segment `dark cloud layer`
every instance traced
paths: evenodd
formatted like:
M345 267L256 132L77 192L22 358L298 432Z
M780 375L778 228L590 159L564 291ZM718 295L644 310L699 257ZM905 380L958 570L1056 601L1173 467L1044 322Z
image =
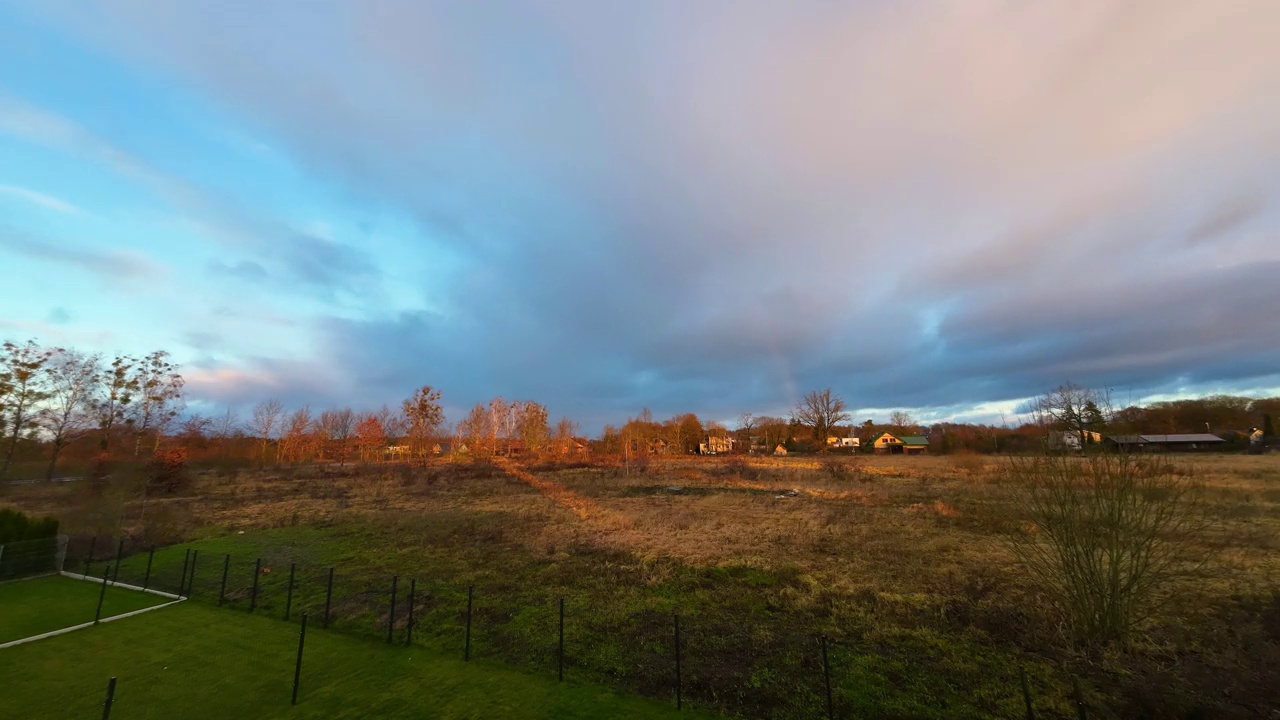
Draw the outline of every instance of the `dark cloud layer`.
M729 3L317 3L305 9L235 2L140 3L107 1L48 9L51 18L144 65L164 67L250 120L314 174L337 180L352 194L404 207L422 228L424 257L447 249L460 267L430 306L366 304L362 313L317 319L306 357L242 362L246 387L340 402L382 402L431 381L459 406L495 394L540 398L592 425L648 405L661 414L690 409L715 416L785 409L805 390L832 385L858 407L957 407L1033 394L1065 380L1148 391L1239 386L1280 373L1280 67L1276 3L1007 4L978 2L936 6ZM387 269L355 247L295 234L260 259L224 261L222 271L243 279L260 275L349 295L380 285Z

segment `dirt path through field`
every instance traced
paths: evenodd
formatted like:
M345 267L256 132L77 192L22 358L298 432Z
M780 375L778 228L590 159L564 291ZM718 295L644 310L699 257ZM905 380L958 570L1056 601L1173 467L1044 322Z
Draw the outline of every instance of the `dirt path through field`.
M602 507L597 503L554 481L538 477L524 470L504 458L496 458L495 463L505 474L529 485L560 505L570 510L582 520L618 527L622 527L631 524L626 517Z

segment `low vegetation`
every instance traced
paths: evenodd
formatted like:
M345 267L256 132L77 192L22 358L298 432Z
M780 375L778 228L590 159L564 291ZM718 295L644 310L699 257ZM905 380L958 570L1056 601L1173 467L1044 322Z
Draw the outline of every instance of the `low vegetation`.
M1025 671L1039 717L1074 717L1072 682L1078 678L1092 717L1256 717L1273 704L1280 654L1280 592L1280 465L1273 456L1203 456L1161 470L1160 481L1196 481L1195 503L1208 527L1182 535L1188 554L1130 604L1139 609L1088 644L1080 641L1080 622L1051 574L1028 572L1012 540L1048 518L1029 498L1029 481L999 458L893 457L824 459L812 457L657 459L644 466L553 462L522 466L512 462L310 467L196 473L180 492L151 499L146 512L147 536L188 541L157 555L157 577L176 582L186 546L201 550L194 593L197 602L216 602L222 556L232 554L227 612L245 611L256 558L271 570L261 578L259 612L282 616L288 565L298 564L297 609L318 610L327 567L337 566L338 629L378 637L392 575L419 582L422 647L460 655L466 587L476 588L476 656L553 675L556 599L566 597L570 676L666 699L671 697L670 637L672 613L679 612L686 644L686 701L694 706L750 717L814 717L826 712L817 637L829 637L837 713L849 717L1011 717L1021 713L1020 672ZM56 514L72 533L115 533L90 484L15 487L9 500L32 512ZM1173 497L1138 475L1118 473L1153 508ZM121 492L125 532L138 536L138 502ZM1162 539L1176 527L1158 524L1145 526ZM140 555L126 561L122 573L139 571Z

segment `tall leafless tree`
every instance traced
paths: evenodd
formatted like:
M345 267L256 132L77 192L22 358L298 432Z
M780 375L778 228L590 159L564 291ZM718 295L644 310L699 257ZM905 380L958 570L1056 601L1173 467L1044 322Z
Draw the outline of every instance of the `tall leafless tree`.
M821 391L812 391L801 400L793 411L793 419L802 424L812 427L821 452L826 452L827 446L826 439L832 427L850 419L844 400L833 394L831 388Z
M40 412L40 423L50 438L51 454L46 473L46 479L52 479L60 453L69 444L84 435L93 425L92 402L101 370L101 355L88 355L75 350L56 348L45 368L49 396L45 405Z
M272 434L277 431L284 411L283 405L280 400L272 398L261 401L254 406L250 426L251 430L260 441L260 464L265 465L268 446L272 438Z

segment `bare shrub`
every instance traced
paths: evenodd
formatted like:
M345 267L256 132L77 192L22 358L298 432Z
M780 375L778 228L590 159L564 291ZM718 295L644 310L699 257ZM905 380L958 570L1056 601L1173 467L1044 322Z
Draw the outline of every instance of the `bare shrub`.
M1200 486L1163 458L1149 455L1108 453L1079 458L1052 455L1008 459L1006 468L1015 507L1027 521L1027 526L1010 536L1012 548L1033 580L1037 581L1064 613L1078 639L1090 645L1121 642L1163 603L1170 581L1204 564L1194 546L1206 524Z
M185 489L190 483L190 475L187 470L187 455L184 448L168 448L157 451L149 466L149 486L166 494L173 494Z

